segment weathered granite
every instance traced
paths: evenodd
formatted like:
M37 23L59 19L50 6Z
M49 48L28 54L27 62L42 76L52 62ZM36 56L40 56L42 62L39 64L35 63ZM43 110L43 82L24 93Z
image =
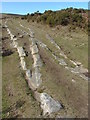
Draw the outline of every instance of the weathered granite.
M21 47L17 47L17 52L18 50L19 57L22 57L26 56L26 55L23 48Z
M24 58L25 57L20 57L20 63L23 70L27 70L26 65Z
M67 65L65 61L63 60L65 59L59 59L59 64L64 65L62 66L66 66Z
M40 58L39 54L34 54L33 56L34 64L33 62L33 67L37 67L37 66L41 67L42 66L42 62Z
M13 42L13 47L16 48L18 47L18 42L14 41Z
M41 47L46 49L49 50L46 44L42 43L41 41L37 41L37 45L38 43Z
M26 72L26 77L29 81L31 79L32 75L30 70L29 68Z
M38 50L37 45L32 45L34 46L30 46L31 52L32 55L38 53Z
M30 31L30 37L33 38L34 38L34 32Z
M32 82L34 87L37 88L41 85L42 82L40 70L37 66L36 69L35 67L32 73L32 77L31 82Z
M43 109L43 113L44 115L48 113L49 114L53 113L54 112L58 112L62 107L62 105L57 101L56 101L50 96L46 93L41 93L40 96L41 108Z

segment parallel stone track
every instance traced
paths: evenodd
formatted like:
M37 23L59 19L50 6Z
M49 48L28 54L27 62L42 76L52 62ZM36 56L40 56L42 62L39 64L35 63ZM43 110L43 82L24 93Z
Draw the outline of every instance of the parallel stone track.
M53 53L51 53L54 59L58 61L59 65L61 65L65 67L65 69L69 70L70 71L75 74L80 75L78 76L86 80L89 80L90 78L89 79L86 75L85 77L85 73L88 73L88 69L84 68L82 64L82 63L76 61L70 60L64 53L61 49L59 45L58 47L58 45L52 37L48 34L46 34L46 39L48 39L51 43L52 44L59 50L60 54L60 56L63 56L65 58L63 59L57 56ZM41 42L41 40L36 39L37 44L38 44L43 48L45 48L48 52L49 50L49 49L47 45L45 43ZM34 32L29 28L24 27L21 23L19 23L21 27L23 27L27 29L31 32L31 36L33 39L34 35ZM65 59L68 59L68 61L74 65L76 67L72 68L74 67L69 67L69 66L65 61Z
M38 88L42 85L42 81L41 77L40 68L42 67L43 63L43 62L40 57L38 47L34 38L34 34L31 30L32 29L28 29L30 30L30 41L32 42L32 45L30 45L30 49L33 59L33 67L32 65L33 70L32 73L30 69L27 69L27 68L24 58L26 55L22 46L19 46L18 42L18 38L15 37L14 39L14 35L11 32L6 24L8 23L6 22L5 21L5 25L7 29L7 31L11 38L11 40L13 44L13 49L14 47L17 51L20 59L20 64L22 68L22 70L24 70L26 74L26 78L28 83L28 85L33 92L34 92L34 96L36 99L37 100L41 103L41 107L43 110L43 115L46 115L48 112L49 116L51 113L59 111L62 107L62 106L59 102L54 100L51 96L46 93L42 93L44 92L40 93L37 91L37 87Z

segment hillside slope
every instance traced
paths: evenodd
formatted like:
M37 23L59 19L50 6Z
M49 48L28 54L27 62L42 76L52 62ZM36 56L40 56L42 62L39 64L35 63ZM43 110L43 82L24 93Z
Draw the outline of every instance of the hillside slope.
M5 18L1 24L3 36L2 34L2 54L3 72L2 70L3 75L2 79L3 90L2 95L3 99L2 114L3 118L9 118L13 117L22 118L46 118L44 117L53 118L88 118L88 75L87 77L88 71L88 34L79 27L73 30L69 30L70 25L66 26L60 26L50 27L44 24L38 23L31 20L29 22L25 19L18 18L14 17L8 17L10 18ZM51 106L51 102L48 100L51 100L53 104ZM18 51L21 50L22 52Z
M48 10L43 13L39 13L39 11L36 12L31 14L28 13L26 16L22 17L22 19L27 19L28 23L30 21L34 21L32 22L36 21L38 24L39 22L42 23L47 24L52 27L53 26L61 25L64 26L70 25L71 29L75 29L77 27L84 29L87 31L88 29L88 16L89 18L88 14L88 10L73 8L72 7L70 8L64 9L56 11Z

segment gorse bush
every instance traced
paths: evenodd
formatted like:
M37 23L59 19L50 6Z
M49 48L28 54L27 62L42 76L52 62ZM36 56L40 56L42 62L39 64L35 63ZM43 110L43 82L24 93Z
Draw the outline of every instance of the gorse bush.
M70 24L72 27L72 25L77 27L84 28L86 29L88 25L88 23L86 19L83 15L83 14L87 15L88 14L88 10L74 8L70 7L72 8L69 8L57 11L47 10L42 14L41 12L40 14L38 10L37 12L30 14L29 13L25 16L23 17L29 21L27 22L31 21L33 22L35 21L39 23L40 22L45 24L49 24L47 25L54 27L52 26L60 25L65 26Z

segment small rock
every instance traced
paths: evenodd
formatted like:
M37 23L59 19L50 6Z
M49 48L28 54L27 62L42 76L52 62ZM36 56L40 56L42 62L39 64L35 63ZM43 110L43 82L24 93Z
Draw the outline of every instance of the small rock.
M73 80L72 78L72 82L75 82L74 78Z

